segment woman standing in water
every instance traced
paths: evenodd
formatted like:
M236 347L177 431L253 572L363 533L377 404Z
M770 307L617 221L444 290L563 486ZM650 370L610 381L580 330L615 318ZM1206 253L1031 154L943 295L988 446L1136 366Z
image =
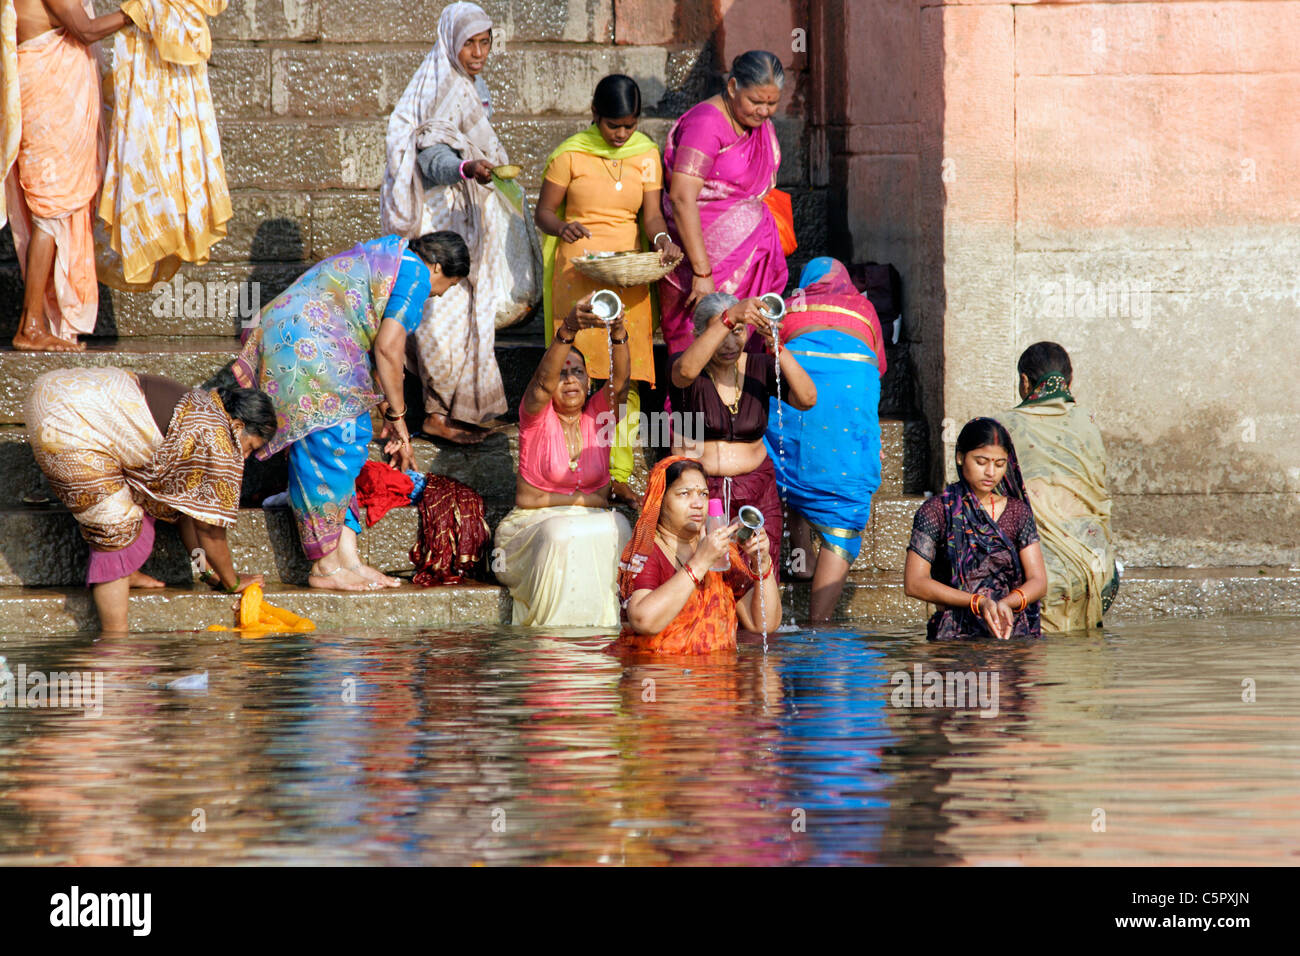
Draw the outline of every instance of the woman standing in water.
M1041 637L1039 600L1046 594L1046 574L1033 513L1028 503L1012 440L1003 425L991 418L976 418L964 425L955 445L959 479L925 502L917 511L905 563L904 584L906 595L940 606L926 628L928 640L975 640L990 634L997 639Z

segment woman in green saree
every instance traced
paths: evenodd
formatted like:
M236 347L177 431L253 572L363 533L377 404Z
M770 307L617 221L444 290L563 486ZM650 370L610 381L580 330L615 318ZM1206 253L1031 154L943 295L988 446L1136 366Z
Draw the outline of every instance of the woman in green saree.
M1106 487L1106 456L1101 434L1090 412L1078 405L1071 392L1072 368L1067 351L1054 342L1039 342L1026 349L1018 361L1020 404L999 417L1012 436L1037 525L1048 578L1048 591L1042 602L1042 629L1053 633L1099 627L1118 589L1119 575L1110 523L1111 500Z

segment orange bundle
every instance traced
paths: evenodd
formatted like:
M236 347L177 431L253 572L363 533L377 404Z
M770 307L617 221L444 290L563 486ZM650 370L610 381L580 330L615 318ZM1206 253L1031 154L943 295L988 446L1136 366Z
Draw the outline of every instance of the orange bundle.
M251 584L241 594L236 628L229 628L219 625L212 625L207 629L219 631L239 630L247 636L251 633L255 634L297 632L310 632L316 628L313 622L284 609L276 607L266 602L260 585Z

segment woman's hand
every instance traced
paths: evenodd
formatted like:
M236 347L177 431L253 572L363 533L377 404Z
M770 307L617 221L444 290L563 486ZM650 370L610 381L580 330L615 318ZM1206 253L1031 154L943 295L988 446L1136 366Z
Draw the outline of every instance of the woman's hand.
M589 293L588 295L577 301L564 321L564 327L570 331L576 331L580 329L597 328L604 329L607 323L592 310L591 304L593 293ZM621 312L614 324L615 330L621 327L622 315Z
M493 164L486 160L480 159L464 165L464 170L466 174L481 184L486 185L491 182L491 175L493 168Z
M714 529L703 536L691 561L703 563L705 571L709 570L725 556L729 555L729 545L732 537L741 525L737 522L727 527Z
M654 248L660 252L661 263L667 265L682 254L681 248L675 244L667 234L661 234L656 241Z
M770 565L770 544L766 532L758 528L741 546L742 552L751 560L750 565L752 573L761 576L767 573Z
M691 313L702 297L716 291L713 276L697 276L693 277L690 294L686 303L686 310Z
M564 225L559 234L559 238L566 243L573 243L578 241L583 238L590 238L592 234L589 229L577 221L571 221Z
M261 586L264 582L264 576L260 574L239 577L237 586L233 593L241 593L248 587L255 584Z
M1005 613L1008 609L1004 608L1002 602L994 601L989 595L981 595L979 602L980 617L989 631L996 639L1004 640L1009 638L1014 624L1014 615L1007 617Z

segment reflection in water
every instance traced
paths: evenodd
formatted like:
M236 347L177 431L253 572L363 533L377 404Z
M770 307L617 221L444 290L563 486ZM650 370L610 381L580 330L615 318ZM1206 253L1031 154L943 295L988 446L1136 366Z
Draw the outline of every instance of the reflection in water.
M98 671L104 676L103 716L92 718L73 708L0 708L0 863L551 863L556 864L1295 863L1300 822L1297 622L1252 620L1142 625L1027 645L928 645L916 633L865 634L833 629L774 635L766 655L757 639L715 659L614 656L606 634L487 629L296 635L248 640L215 633L5 640L0 653L29 672ZM939 672L998 672L997 716L981 716L977 707L894 707L890 675L917 665ZM173 692L149 685L209 670L207 692ZM1257 700L1242 700L1246 678L1255 682Z

